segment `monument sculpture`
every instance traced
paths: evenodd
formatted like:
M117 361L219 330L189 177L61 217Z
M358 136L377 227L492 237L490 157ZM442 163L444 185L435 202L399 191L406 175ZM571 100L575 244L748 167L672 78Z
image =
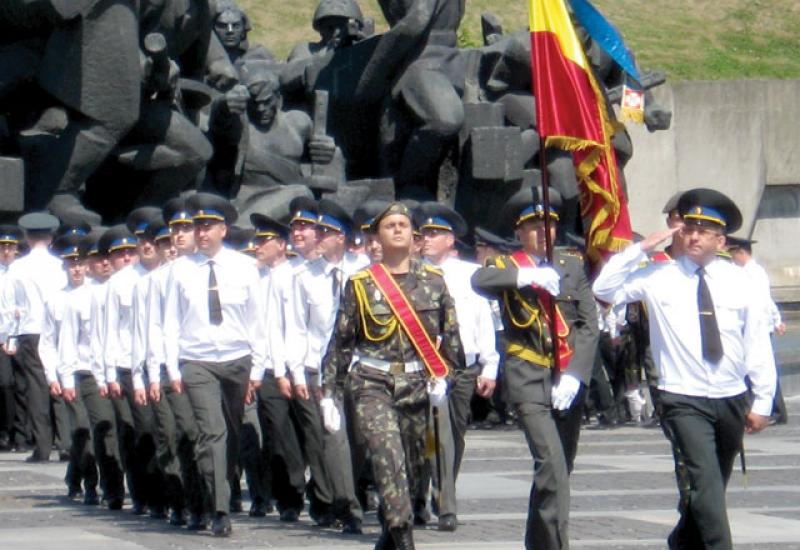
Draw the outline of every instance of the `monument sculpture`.
M157 203L194 189L213 190L232 198L244 214L257 211L281 218L295 196L333 196L352 211L364 201L424 194L456 207L472 225L491 225L491 213L520 187L538 180L540 145L530 78L530 41L526 30L505 34L500 18L488 12L481 17L482 47L459 48L456 36L465 11L465 0L379 0L389 30L377 36L355 0L321 0L310 24L320 39L295 45L286 61L277 60L267 47L249 42L250 20L234 0L159 1L85 0L78 2L12 0L0 3L0 170L7 190L24 175L24 203L3 205L5 211L48 207L59 216L84 219L94 225L118 221L131 207ZM547 149L549 181L565 200L565 231L579 233L581 223L577 187L571 152ZM611 115L625 75L584 32L584 49L605 91ZM646 96L644 121L651 132L669 127L671 113ZM613 142L622 168L633 152L625 127L618 123ZM644 88L662 83L663 75L645 72Z

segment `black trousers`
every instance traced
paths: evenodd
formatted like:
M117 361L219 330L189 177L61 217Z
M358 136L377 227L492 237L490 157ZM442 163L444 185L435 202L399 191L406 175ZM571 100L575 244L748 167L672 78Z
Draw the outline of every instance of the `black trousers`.
M53 440L49 387L46 380L42 363L38 351L39 335L19 335L18 340L17 358L24 372L27 385L27 406L31 421L34 444L34 456L39 459L48 460L52 448Z
M15 409L15 398L14 371L11 362L12 358L4 353L0 352L0 437L6 436L10 441L13 433Z
M679 511L681 515L678 523L668 538L670 550L728 550L733 548L725 501L725 490L732 471L735 457L741 450L746 415L749 405L746 393L728 398L715 399L689 396L660 391L658 404L662 428L673 449L677 482L680 495Z
M278 511L292 509L300 512L303 508L303 498L305 487L305 464L296 428L291 416L291 401L285 399L280 393L273 372L267 371L258 393L258 414L261 425L263 438L262 452L264 465L270 472L272 483L272 496L276 499Z

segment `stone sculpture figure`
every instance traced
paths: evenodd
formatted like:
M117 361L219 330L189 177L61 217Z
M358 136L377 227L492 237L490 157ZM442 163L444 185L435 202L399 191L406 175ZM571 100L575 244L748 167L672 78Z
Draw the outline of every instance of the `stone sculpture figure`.
M215 153L209 167L210 186L217 191L236 198L236 204L243 216L251 211L265 212L257 207L258 203L267 208L267 202L283 206L296 196L311 195L308 185L310 172L304 169L304 163L328 164L334 161L338 151L332 138L315 134L311 118L305 112L294 110L282 111L282 98L279 78L266 63L251 62L244 65L242 73L243 85L237 85L213 105L209 133Z
M249 44L248 35L252 28L248 15L232 1L217 2L216 12L213 21L214 31L230 60L237 67L248 61L257 60L274 61L275 57L269 49L259 44Z

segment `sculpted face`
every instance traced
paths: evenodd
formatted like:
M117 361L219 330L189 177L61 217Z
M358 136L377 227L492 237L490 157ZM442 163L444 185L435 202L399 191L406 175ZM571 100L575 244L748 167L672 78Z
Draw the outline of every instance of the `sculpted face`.
M282 99L278 88L267 84L254 91L251 88L251 99L248 106L250 120L257 126L263 129L269 129L272 125L275 119L277 113L281 106Z
M245 38L245 23L243 15L236 10L229 9L222 12L216 20L214 24L214 28L215 32L225 48L229 49L238 47Z

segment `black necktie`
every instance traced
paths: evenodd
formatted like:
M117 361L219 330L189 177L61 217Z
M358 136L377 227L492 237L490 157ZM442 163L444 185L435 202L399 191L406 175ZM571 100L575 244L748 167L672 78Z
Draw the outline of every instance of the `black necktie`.
M209 312L209 320L212 325L220 325L223 319L218 287L214 269L214 262L209 260L208 300Z
M698 304L703 356L706 360L712 363L718 363L721 359L723 355L723 349L713 301L708 287L704 277L705 273L703 268L698 268L697 273L699 278L698 287Z
M332 271L332 291L335 300L339 297L341 290L341 271L338 267L334 267Z

